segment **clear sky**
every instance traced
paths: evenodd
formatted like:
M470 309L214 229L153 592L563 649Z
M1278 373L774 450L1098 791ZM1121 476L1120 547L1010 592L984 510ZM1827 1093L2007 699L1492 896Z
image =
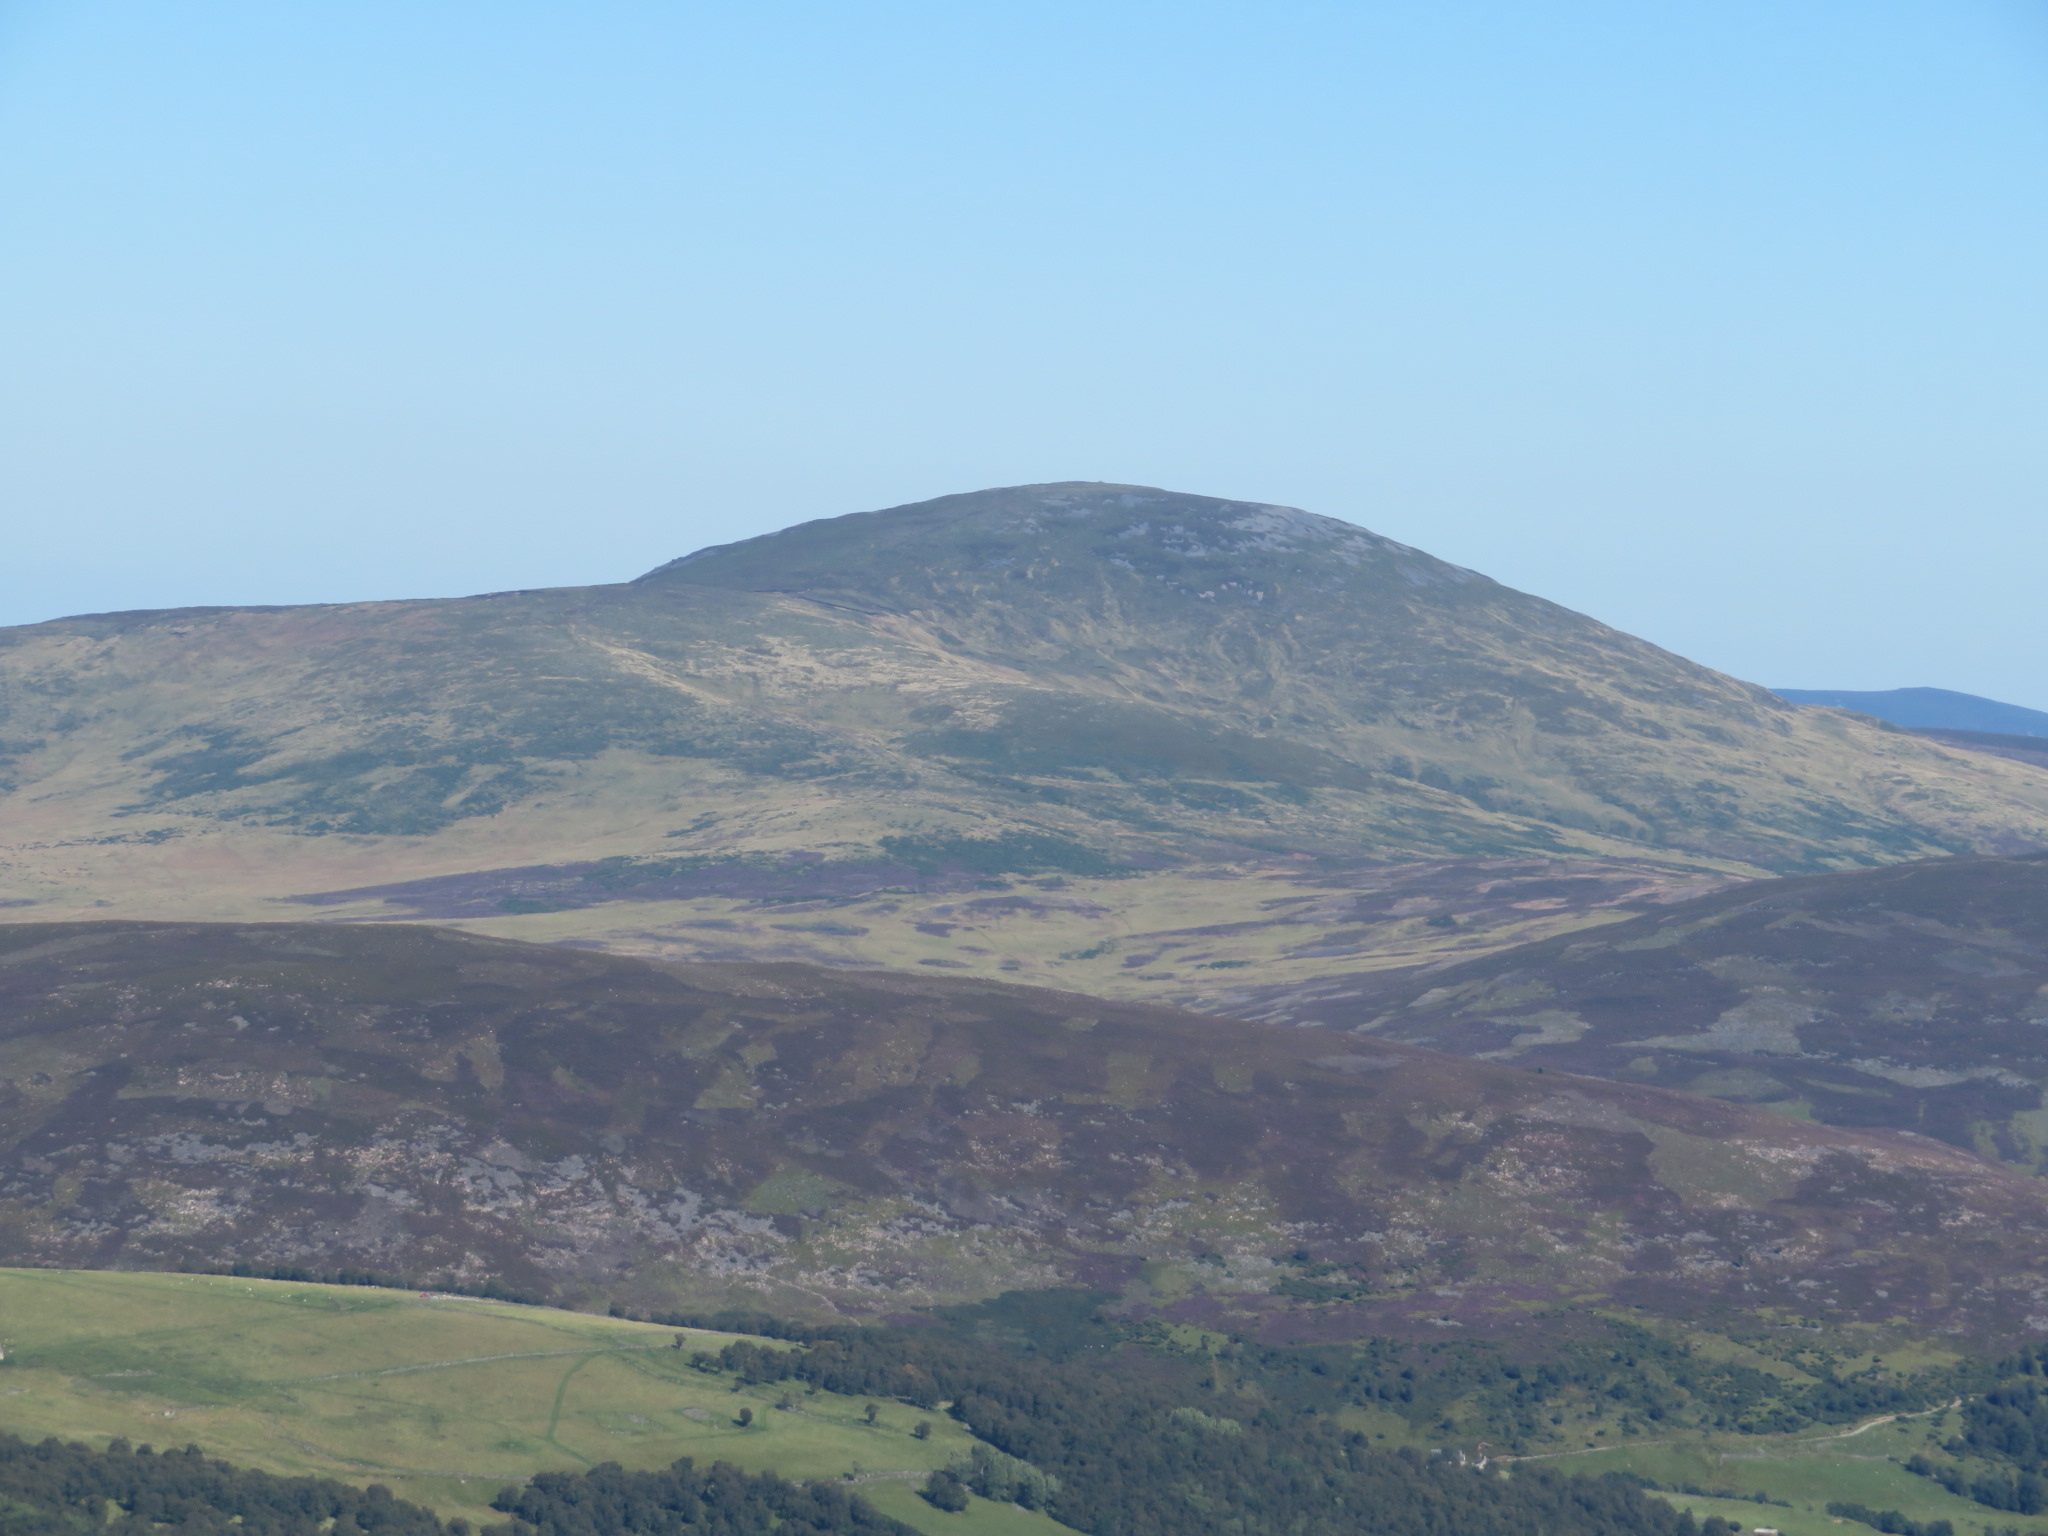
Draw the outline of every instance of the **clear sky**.
M1003 483L1102 478L1301 505L1365 524L1759 682L1806 687L1943 686L2048 708L2048 0L1504 0L951 0L552 0L0 0L0 623L118 608L428 595L622 579L688 550L811 518Z

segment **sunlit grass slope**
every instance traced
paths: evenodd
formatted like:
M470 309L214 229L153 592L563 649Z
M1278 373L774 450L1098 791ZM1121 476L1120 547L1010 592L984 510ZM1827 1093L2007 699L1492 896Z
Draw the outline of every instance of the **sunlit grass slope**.
M194 1275L0 1269L0 1429L32 1438L54 1435L101 1447L116 1435L162 1447L191 1444L244 1466L386 1484L401 1496L474 1519L500 1519L486 1506L500 1488L546 1469L577 1470L605 1460L650 1469L684 1456L809 1479L923 1472L963 1452L972 1440L946 1416L884 1402L872 1427L864 1421L865 1400L797 1392L785 1411L783 1387L735 1388L732 1378L692 1369L692 1353L719 1348L733 1336L672 1329L552 1309L392 1291ZM863 1487L886 1512L921 1528L988 1536L1051 1536L1066 1529L1043 1516L977 1499L968 1517L940 1515L914 1495L910 1478L882 1479ZM928 1440L911 1434L919 1420L932 1425Z

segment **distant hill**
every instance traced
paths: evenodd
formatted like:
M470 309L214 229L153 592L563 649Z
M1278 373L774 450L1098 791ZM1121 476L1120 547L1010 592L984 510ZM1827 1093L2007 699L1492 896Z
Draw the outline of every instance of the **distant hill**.
M1685 1089L1837 1126L1910 1130L2048 1174L2048 858L1938 860L1883 869L1756 883L1679 903L1592 932L1546 940L1463 964L1401 975L1375 988L1353 979L1261 995L1247 988L1230 1006L1241 1015L1346 1028L1479 1057Z
M780 966L680 967L417 927L94 923L0 927L0 1263L154 1269L239 1264L363 1270L651 1310L741 1304L806 1315L872 1315L1062 1285L1114 1291L1138 1314L1281 1328L1294 1339L1513 1332L1542 1304L1605 1298L1675 1316L1728 1307L2011 1338L2040 1307L2024 1277L2048 1267L2048 1183L1925 1139L1834 1129L1731 1103L1484 1062L1321 1030L1287 1030L995 983Z
M1933 688L1904 688L1874 691L1780 689L1772 690L1780 697L1798 704L1826 706L1852 710L1910 728L2048 738L2048 713L1949 690Z
M516 935L673 953L791 954L841 963L1040 968L1096 948L1099 936L1004 951L931 914L840 917L835 904L992 889L1022 877L1066 882L1060 901L1131 916L1118 930L1186 932L1268 920L1263 879L1284 872L1305 907L1321 898L1301 873L1505 858L1740 876L2048 846L2048 778L2026 764L1928 741L1851 715L1810 710L1361 528L1284 507L1093 483L1014 487L817 522L690 556L628 583L440 600L93 615L0 631L0 897L24 918L406 918L460 911Z

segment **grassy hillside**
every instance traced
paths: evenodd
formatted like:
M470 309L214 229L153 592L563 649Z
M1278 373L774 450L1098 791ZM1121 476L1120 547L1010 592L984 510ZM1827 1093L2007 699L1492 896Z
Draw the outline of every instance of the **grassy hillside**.
M689 1368L692 1351L718 1348L734 1336L668 1329L550 1309L358 1288L166 1274L0 1269L0 1431L102 1444L117 1436L162 1447L192 1445L243 1466L388 1484L399 1496L475 1520L502 1519L486 1506L500 1488L544 1469L573 1470L603 1461L656 1469L682 1455L810 1480L859 1476L864 1496L897 1518L925 1529L977 1536L1054 1536L1064 1528L1044 1516L978 1499L967 1516L944 1516L910 1493L911 1479L888 1474L927 1471L964 1452L972 1439L946 1416L887 1402L870 1426L862 1400L799 1390L789 1411L776 1408L784 1389L742 1388L728 1376ZM909 1433L918 1421L933 1426L924 1441ZM741 1407L752 1410L751 1426L734 1423Z
M260 918L304 897L332 916L407 916L470 900L511 933L560 934L574 908L582 934L635 949L694 951L713 922L725 950L771 959L806 941L754 916L777 902L870 903L835 916L835 959L893 965L924 931L874 912L901 893L971 895L983 879L1066 878L1137 936L1257 923L1232 885L1307 855L1341 876L1366 861L1595 858L1727 874L1832 868L2048 844L2048 777L2029 765L1943 745L1843 712L1804 708L1353 526L1287 509L1119 486L1055 485L992 492L823 522L693 557L633 582L452 600L98 615L0 631L0 896L27 917ZM990 962L1048 966L1089 943L1042 949L1032 928ZM1179 872L1170 894L1122 895Z
M2048 1171L2048 1050L2048 858L1933 860L1885 869L1754 884L1674 904L1615 925L1552 939L1334 998L1315 987L1244 993L1243 1012L1276 1020L1307 1018L1466 1054L1684 1089L1839 1126L1911 1130L2039 1171Z
M19 1263L156 1269L233 1262L368 1270L451 1284L495 1279L537 1297L615 1299L646 1311L747 1304L787 1314L872 1316L1021 1289L1084 1285L1117 1293L1139 1313L1310 1337L1516 1331L1545 1307L1608 1296L1675 1316L1729 1305L1999 1337L2024 1336L2048 1248L2048 1184L1921 1139L1848 1132L1656 1088L1532 1073L1418 1049L984 982L782 966L678 967L415 927L108 924L0 927L0 1255Z

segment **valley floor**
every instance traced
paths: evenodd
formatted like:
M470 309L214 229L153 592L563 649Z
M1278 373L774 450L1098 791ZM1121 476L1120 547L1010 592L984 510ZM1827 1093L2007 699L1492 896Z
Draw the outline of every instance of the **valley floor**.
M2048 1531L2048 1514L2029 1516L1988 1509L1908 1471L1902 1463L1917 1452L1939 1457L1941 1443L1955 1433L1955 1413L1942 1410L1908 1416L1871 1418L1856 1425L1818 1427L1790 1435L1689 1435L1534 1458L1543 1464L1587 1472L1630 1472L1669 1490L1685 1487L1744 1495L1733 1499L1666 1491L1660 1495L1702 1517L1719 1514L1747 1531L1764 1526L1791 1536L1863 1536L1866 1526L1826 1513L1829 1503L1855 1503L1876 1511L1895 1511L1914 1522L1952 1521L1958 1536L1975 1536L1979 1530L2017 1530L2031 1536ZM1755 1494L1774 1502L1755 1502Z

